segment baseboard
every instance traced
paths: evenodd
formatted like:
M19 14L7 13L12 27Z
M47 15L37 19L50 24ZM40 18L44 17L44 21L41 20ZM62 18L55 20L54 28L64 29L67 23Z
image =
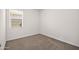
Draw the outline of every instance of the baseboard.
M41 36L42 35L52 38L53 38L62 42L64 42L74 46L79 47L79 45L75 44L71 42L65 41L58 38L57 37L46 34L41 33ZM6 41L8 41L13 40L25 37L36 35L40 34L40 33L36 34L32 34L20 36L16 38L12 38L12 39Z
M34 34L30 34L21 36L19 36L15 38L11 38L5 41L9 41L18 39L30 36L40 34L38 33Z
M79 47L79 45L75 44L74 43L62 40L54 36L51 36L47 34L43 34L42 32L42 35L44 35L48 37L53 38L62 42L64 42L74 46Z

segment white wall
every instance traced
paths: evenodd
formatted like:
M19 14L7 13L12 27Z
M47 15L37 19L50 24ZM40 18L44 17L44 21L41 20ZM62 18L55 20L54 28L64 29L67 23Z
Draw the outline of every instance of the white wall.
M41 15L41 33L50 37L58 39L58 40L66 42L76 46L79 46L79 10L54 10L50 9L52 10L42 10Z
M9 22L8 15L8 9L7 11L7 40L11 40L23 37L31 35L34 35L39 33L39 12L37 10L25 9L27 10L23 10L24 16L23 23L23 27L19 29L14 29L9 27L9 23L8 22Z
M13 29L9 27L9 22L8 24L9 21L8 16L7 14L7 40L11 40L27 36L36 34L40 34L38 33L46 35L50 37L55 38L61 41L63 41L69 43L73 45L79 46L79 25L78 27L79 23L79 10L51 10L53 9L49 10L45 9L47 10L41 10L39 14L39 11L35 10L31 10L29 9L27 10L23 10L24 12L24 14L23 27L20 29L15 30L17 29ZM7 13L8 14L8 10Z
M0 50L3 50L5 45L6 39L6 32L5 29L6 31L6 27L5 24L6 26L5 14L5 10L0 9L0 43L1 45Z

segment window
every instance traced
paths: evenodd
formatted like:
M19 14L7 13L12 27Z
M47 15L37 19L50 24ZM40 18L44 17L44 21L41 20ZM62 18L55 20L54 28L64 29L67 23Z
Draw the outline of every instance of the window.
M23 22L23 12L18 10L9 10L9 16L11 28L20 28L24 25L21 24L23 24L22 20Z

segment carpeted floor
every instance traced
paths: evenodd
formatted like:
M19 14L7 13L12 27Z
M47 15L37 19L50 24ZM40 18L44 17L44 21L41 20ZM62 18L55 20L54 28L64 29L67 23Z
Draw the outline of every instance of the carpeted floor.
M5 47L8 47L4 50L79 50L79 47L73 46L69 44L62 42L52 38L50 38L46 36L39 34L37 35L35 35L31 36L18 39L9 41L8 40Z

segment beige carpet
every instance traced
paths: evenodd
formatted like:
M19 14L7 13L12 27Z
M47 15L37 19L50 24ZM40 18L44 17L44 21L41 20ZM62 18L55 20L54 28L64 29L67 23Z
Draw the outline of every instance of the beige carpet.
M73 46L69 44L62 42L52 38L50 38L46 36L39 34L37 35L35 35L31 36L18 39L9 41L7 41L6 46L7 48L4 50L79 50L79 47Z

